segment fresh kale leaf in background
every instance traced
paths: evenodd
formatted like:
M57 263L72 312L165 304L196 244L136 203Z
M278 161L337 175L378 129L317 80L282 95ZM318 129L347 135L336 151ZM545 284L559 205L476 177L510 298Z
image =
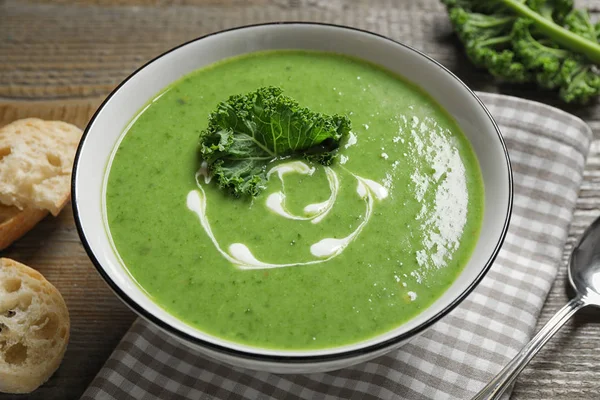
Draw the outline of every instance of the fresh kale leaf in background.
M328 166L335 157L341 139L347 135L351 128L350 120L345 116L330 116L314 112L306 108L300 107L296 101L282 94L282 89L274 87L264 87L248 94L232 96L226 101L219 103L217 110L210 115L208 128L200 133L200 151L202 159L207 162L209 171L221 188L230 192L237 197L244 195L256 196L265 188L267 165L275 160L293 156L302 158Z
M467 56L476 66L487 69L491 74L505 81L515 83L533 82L542 88L557 91L561 99L568 103L585 104L600 93L600 77L599 73L600 59L600 23L593 25L587 10L575 9L572 0L441 0L447 7L453 27L464 46Z

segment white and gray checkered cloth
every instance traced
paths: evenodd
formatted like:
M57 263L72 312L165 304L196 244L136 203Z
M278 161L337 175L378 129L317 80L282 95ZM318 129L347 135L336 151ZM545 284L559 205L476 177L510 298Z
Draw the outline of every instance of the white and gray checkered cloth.
M512 221L503 247L494 265L476 290L458 307L423 334L399 350L370 362L335 372L298 375L280 375L236 369L208 360L171 338L140 318L135 322L85 393L82 399L338 399L469 399L501 369L532 336L538 315L556 275L578 193L591 137L591 129L578 118L545 105L511 97L481 93L481 98L497 121L505 137L514 170L515 194Z

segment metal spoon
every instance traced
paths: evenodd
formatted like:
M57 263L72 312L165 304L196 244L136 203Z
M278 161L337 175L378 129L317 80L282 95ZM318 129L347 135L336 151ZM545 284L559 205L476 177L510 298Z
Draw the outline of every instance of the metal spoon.
M577 295L554 315L537 334L494 379L479 392L472 400L486 400L499 399L533 357L542 347L562 326L578 310L589 305L600 306L600 216L585 231L570 257L568 272L569 280Z

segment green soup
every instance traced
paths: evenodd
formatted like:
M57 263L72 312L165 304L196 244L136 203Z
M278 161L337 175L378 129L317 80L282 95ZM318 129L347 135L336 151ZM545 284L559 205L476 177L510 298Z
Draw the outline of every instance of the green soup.
M210 334L235 342L275 349L315 349L351 344L385 332L418 315L449 287L466 264L477 241L483 212L483 185L477 160L466 138L445 111L418 88L390 72L363 61L329 53L274 50L229 59L190 74L166 89L141 111L122 138L109 168L106 190L107 221L114 245L127 269L149 296L171 314ZM286 160L273 163L267 189L253 200L233 199L197 174L200 164L197 148L199 134L217 104L232 95L253 91L262 86L278 86L303 106L322 113L349 115L353 125L352 132L342 144L339 157L330 169L298 160Z

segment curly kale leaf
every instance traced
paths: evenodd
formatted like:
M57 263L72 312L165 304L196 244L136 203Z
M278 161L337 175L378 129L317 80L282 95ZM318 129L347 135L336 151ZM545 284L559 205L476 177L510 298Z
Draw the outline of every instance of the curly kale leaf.
M600 76L595 72L593 67L585 57L559 47L539 34L532 32L535 27L532 21L527 19L520 19L514 23L512 37L513 49L518 58L522 61L533 74L538 85L547 89L559 89L559 95L564 101L569 103L573 102L586 103L600 93ZM577 26L580 30L584 26L587 33L595 36L595 27L591 24ZM585 17L578 15L578 22L585 21ZM565 21L569 21L573 13L566 16Z
M238 197L245 195L256 196L266 187L266 166L274 160L293 156L305 158L309 161L329 165L336 155L341 139L347 135L351 128L350 120L345 116L330 116L314 112L306 108L300 107L296 101L282 94L282 89L274 87L264 87L248 94L232 96L226 101L219 103L217 110L210 115L208 126L200 135L200 151L202 159L207 163L209 171L220 187Z
M586 10L575 9L566 15L564 21L565 27L571 31L589 40L598 41L598 36L597 27L591 21L589 13Z
M573 0L528 0L527 4L531 9L539 14L543 17L559 24L562 24L565 17L573 10L574 4Z
M447 6L453 27L464 46L466 54L475 65L482 68L504 81L517 83L532 82L545 89L557 90L560 97L566 102L585 103L600 93L600 79L597 68L600 63L600 23L595 25L591 22L588 11L573 9L573 0L442 0Z
M519 83L529 81L531 77L523 64L515 59L513 51L509 50L511 43L511 31L515 18L510 16L497 15L489 15L468 11L461 7L455 7L450 10L450 19L459 37L464 44L467 55L476 66L487 69L493 75L506 81Z
M551 43L541 41L535 38L531 32L532 25L532 21L525 19L520 19L513 25L512 38L513 50L518 57L527 67L534 74L536 82L542 87L548 89L555 89L560 87L563 83L563 79L560 73L563 61L572 55L571 53L563 49L558 48Z
M600 75L596 72L595 67L584 61L586 60L572 58L564 61L561 70L561 76L563 81L559 93L561 98L565 101L570 103L573 102L586 103L600 94Z

